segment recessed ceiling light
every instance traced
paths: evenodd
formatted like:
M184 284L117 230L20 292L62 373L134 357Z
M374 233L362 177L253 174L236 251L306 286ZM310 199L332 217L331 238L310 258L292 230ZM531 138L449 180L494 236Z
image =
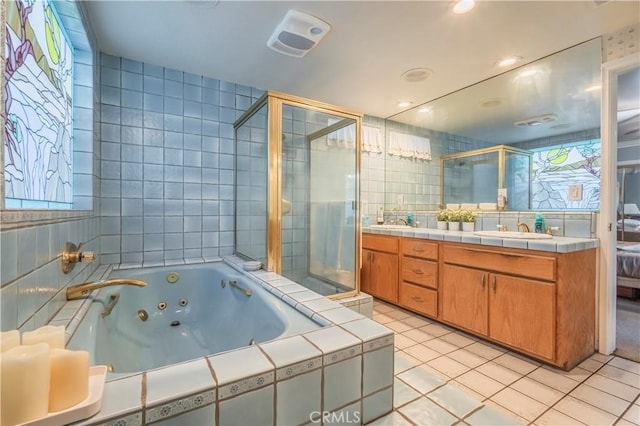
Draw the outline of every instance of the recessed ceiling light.
M600 91L602 87L601 84L595 84L585 88L586 93L587 92L591 92Z
M509 56L511 57L506 57L501 59L496 62L496 66L501 67L507 67L513 65L522 60L522 57L518 56Z
M571 127L571 124L569 123L564 123L555 125L549 127L549 129L558 130L565 129Z
M539 126L543 124L552 122L557 120L558 116L555 114L546 114L534 117L533 117L520 121L513 123L517 127L534 127Z
M418 112L421 113L427 113L432 111L434 109L430 106L426 106L418 109Z
M411 106L414 103L410 101L399 101L397 104L398 107L403 108Z
M457 14L463 14L468 12L474 8L475 4L474 0L461 0L456 2L453 8L453 12Z
M402 79L408 82L417 82L425 80L429 77L432 72L433 71L427 68L415 68L405 71L401 76Z

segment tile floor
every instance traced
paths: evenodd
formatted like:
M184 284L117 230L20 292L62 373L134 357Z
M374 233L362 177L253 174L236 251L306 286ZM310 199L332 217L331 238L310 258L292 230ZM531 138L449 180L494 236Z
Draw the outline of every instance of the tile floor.
M439 323L374 299L373 319L395 331L395 368L394 409L392 413L371 423L371 425L541 425L640 425L640 364L618 357L595 354L569 372L553 368Z

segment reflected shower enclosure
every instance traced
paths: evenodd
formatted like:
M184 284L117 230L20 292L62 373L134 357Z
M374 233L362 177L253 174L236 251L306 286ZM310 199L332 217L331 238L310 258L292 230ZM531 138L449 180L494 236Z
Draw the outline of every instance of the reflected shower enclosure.
M267 270L276 272L320 294L340 297L355 294L359 288L359 250L359 176L361 116L337 107L275 92L267 92L234 124L236 143L236 186L235 238L236 254L244 258L261 261Z
M441 205L467 203L496 203L499 188L507 188L507 210L530 210L532 153L504 145L497 146L454 154L441 157L441 192L442 196Z

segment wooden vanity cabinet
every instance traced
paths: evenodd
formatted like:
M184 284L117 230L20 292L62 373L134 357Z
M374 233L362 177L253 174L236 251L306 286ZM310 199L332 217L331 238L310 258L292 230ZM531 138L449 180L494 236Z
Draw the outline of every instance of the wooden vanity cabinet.
M363 234L362 239L362 261L360 286L361 290L373 296L392 303L398 303L399 247L399 237L381 235Z
M431 317L437 317L438 311L438 243L412 238L401 238L401 271L399 291L399 304L403 307Z
M595 325L595 250L566 253L557 253L512 249L496 248L467 244L443 243L442 248L442 269L440 291L440 319L446 322L529 354L566 369L573 367L594 351Z

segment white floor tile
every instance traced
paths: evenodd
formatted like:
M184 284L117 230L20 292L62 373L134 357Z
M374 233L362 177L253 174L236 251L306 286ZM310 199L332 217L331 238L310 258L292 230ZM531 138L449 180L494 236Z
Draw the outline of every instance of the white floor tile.
M401 321L395 320L392 321L384 324L387 327L391 329L397 333L402 333L411 329L411 326L410 326L406 324Z
M594 372L595 372L603 366L603 363L602 363L591 358L585 360L577 366L579 367L593 373Z
M629 408L627 412L624 413L623 418L624 419L632 423L639 424L640 424L640 406L634 404Z
M575 425L580 425L584 424L575 419L568 416L554 409L550 409L541 416L535 421L536 424L542 426Z
M536 400L548 406L553 405L563 397L564 393L549 387L527 377L524 377L511 385L512 388L525 395L527 395Z
M464 349L460 349L446 355L449 357L471 368L475 368L487 362L487 360L475 354Z
M386 312L386 315L396 320L400 320L410 317L409 313L406 312L398 309L395 309L390 311Z
M590 404L617 416L619 416L626 410L629 405L629 402L594 388L585 384L582 384L568 395Z
M568 393L579 384L575 381L560 374L543 367L541 367L528 374L528 377L533 379L550 387L558 390L564 393Z
M403 333L403 335L411 339L420 343L422 343L428 340L430 340L436 338L432 335L418 329L412 329Z
M482 395L467 387L459 382L455 380L449 380L448 384L453 386L460 390L471 397L478 401L484 401L486 398Z
M418 328L426 326L430 324L431 324L431 322L419 317L411 315L412 316L402 319L402 322L414 328Z
M429 348L423 344L419 344L413 346L406 349L405 352L423 362L429 361L438 357L442 355L441 354Z
M640 376L629 371L618 368L610 364L606 365L599 370L598 373L599 374L637 388L640 388Z
M472 344L478 340L469 336L464 335L459 332L453 332L442 336L442 340L444 340L460 348L465 347Z
M598 353L594 353L590 358L594 360L602 363L606 363L610 361L613 357L612 355L606 355Z
M466 347L464 349L486 359L491 360L501 355L506 351L496 347L492 345L487 344L486 342L482 342L478 341Z
M515 413L520 416L530 421L532 421L542 414L549 407L525 395L510 388L506 388L491 397L491 400Z
M456 380L472 390L482 395L486 398L490 397L503 389L505 385L475 370L471 370L457 377Z
M598 374L594 374L585 381L585 384L623 399L627 401L633 401L640 393L640 389L633 387L609 378Z
M441 339L442 338L437 338L428 341L423 344L428 348L434 350L442 354L447 354L454 351L458 350L458 347Z
M570 396L567 396L557 403L554 407L556 410L586 424L593 425L610 425L614 423L617 417L591 405L576 399Z
M417 344L418 342L409 338L402 334L398 334L396 333L394 337L394 346L399 349L404 349Z
M624 370L635 374L640 376L640 363L625 359L619 357L615 357L607 364Z
M504 426L517 425L520 424L511 417L506 415L502 412L497 410L494 408L485 406L465 419L466 423L473 426Z
M390 317L383 313L378 313L374 312L373 316L373 320L374 320L379 323L382 324L386 325L388 323L396 321L396 320Z
M442 325L437 324L433 323L424 327L421 327L420 330L433 336L438 337L450 333L452 330Z
M505 385L509 385L522 377L521 375L509 369L495 363L492 361L479 366L476 370L489 377Z
M489 399L488 399L483 402L485 406L493 409L501 413L505 416L514 420L515 423L521 425L525 426L526 425L530 425L531 422L523 418L512 411L496 403Z
M522 375L525 375L536 369L540 364L540 363L523 359L522 357L514 355L513 353L507 353L493 359L493 363L494 362L518 373Z
M427 365L441 372L447 376L451 378L455 378L464 373L470 370L470 368L452 359L445 356L441 356L428 362Z

